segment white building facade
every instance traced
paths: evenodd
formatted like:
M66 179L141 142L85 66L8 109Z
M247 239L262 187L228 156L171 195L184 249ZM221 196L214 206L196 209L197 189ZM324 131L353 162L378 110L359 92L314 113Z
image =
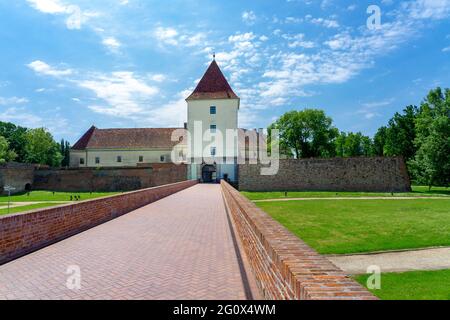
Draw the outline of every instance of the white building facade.
M237 181L238 131L238 114L240 106L240 98L234 93L216 62L213 61L194 91L187 99L188 119L187 126L190 140L188 144L189 151L189 162L188 179L199 179L204 182L215 182L221 179L232 181Z

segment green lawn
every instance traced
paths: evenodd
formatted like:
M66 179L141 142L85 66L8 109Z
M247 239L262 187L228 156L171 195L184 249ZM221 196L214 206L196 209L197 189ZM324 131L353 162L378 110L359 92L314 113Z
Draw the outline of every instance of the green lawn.
M111 192L96 192L92 193L86 192L56 192L54 193L50 191L33 191L28 195L26 192L25 194L13 195L11 197L11 202L24 202L57 201L71 201L70 196L76 195L81 197L80 201L91 199L107 196L118 194ZM8 201L8 197L5 195L0 195L0 203Z
M340 197L368 197L372 196L381 197L379 196L385 197L400 196L405 197L429 196L450 197L450 189L442 187L434 187L429 191L428 187L420 186L412 186L413 192L409 193L387 193L365 192L323 192L319 191L311 192L287 192L287 198L307 198ZM242 192L245 196L251 200L277 199L282 198L286 198L285 192Z
M450 245L450 199L384 200L321 200L277 202L261 202L256 204L308 244L323 254L340 254L397 249L420 248L425 247Z
M383 300L450 300L450 270L441 270L437 271L419 271L400 273L382 273L381 278L381 290L369 290L376 296ZM365 286L366 286L368 275L363 275L355 277L358 282Z
M25 206L10 208L10 214L28 211L36 209L39 209L48 207L57 206L62 204L64 203L38 203L40 204L36 204ZM0 209L0 216L8 214L8 210L4 208L2 209Z

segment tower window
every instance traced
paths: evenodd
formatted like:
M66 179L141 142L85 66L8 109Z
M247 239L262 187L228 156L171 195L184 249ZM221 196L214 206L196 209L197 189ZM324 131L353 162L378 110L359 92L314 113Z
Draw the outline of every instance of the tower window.
M211 106L210 109L210 113L211 115L215 115L217 113L216 106Z
M210 128L211 133L216 133L217 129L217 126L215 125L211 125Z
M117 162L120 163L122 162L122 157L121 156L117 156Z
M95 159L95 163L98 164L100 164L100 157L96 157Z
M139 162L143 163L142 162L144 161L144 157L143 156L139 156Z
M85 162L84 158L80 158L80 165L84 165L85 163Z
M160 162L165 162L165 156L161 156L160 158Z
M211 156L216 156L216 147L211 147Z

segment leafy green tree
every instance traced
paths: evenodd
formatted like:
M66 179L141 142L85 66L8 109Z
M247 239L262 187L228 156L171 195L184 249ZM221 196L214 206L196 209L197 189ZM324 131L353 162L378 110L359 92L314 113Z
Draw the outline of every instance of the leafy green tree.
M27 131L27 129L23 127L17 126L15 124L7 122L0 122L0 136L3 136L7 140L9 144L9 148L13 150L17 154L16 161L21 162L25 161L25 147L26 141L25 134Z
M340 132L339 136L335 139L336 155L336 156L340 157L344 157L344 155L346 152L346 146L345 146L347 138L347 134L344 132Z
M362 155L367 156L372 156L374 155L373 150L373 142L371 138L367 136L365 136L361 134L361 139Z
M410 163L410 167L417 182L426 184L430 187L438 185L449 186L450 182L450 89L446 89L443 93L441 87L431 91L421 106L419 114L416 120L416 124L417 136L415 140L415 146L418 150L414 158Z
M25 159L27 163L43 164L56 167L61 165L61 163L63 156L61 153L59 144L55 142L51 134L43 128L27 130L26 137L26 143L25 147L26 155Z
M14 151L10 149L9 144L9 143L5 137L1 136L0 137L0 164L3 164L7 162L12 161L17 157L17 155Z
M361 132L355 133L350 132L350 133L341 132L335 143L336 151L336 155L340 157L368 156L372 155L372 151L373 147L372 144L372 140L368 136L364 136Z
M384 151L386 143L387 135L387 127L383 126L384 127L379 128L373 139L373 155L378 156L383 156L385 155L385 151Z
M333 125L331 118L326 116L325 112L321 110L310 109L306 109L302 111L293 111L285 113L283 116L269 127L269 132L273 129L278 129L280 132L280 150L291 150L296 158L325 157L331 157L335 155L334 139L338 136L339 132Z
M404 156L407 161L413 158L417 150L414 141L416 137L416 131L415 127L416 123L416 119L418 112L418 108L415 106L409 106L404 109L402 114L397 112L389 122L386 132L386 139L384 149L385 156Z
M60 151L63 156L63 159L61 163L61 166L66 167L70 165L70 144L69 142L62 139L60 145L59 143L60 149Z

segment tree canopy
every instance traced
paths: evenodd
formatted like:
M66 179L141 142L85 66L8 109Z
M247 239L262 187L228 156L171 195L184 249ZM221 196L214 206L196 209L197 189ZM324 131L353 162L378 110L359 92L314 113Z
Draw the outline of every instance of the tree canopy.
M4 136L0 136L0 164L3 164L7 162L15 160L15 159L17 156L17 155L14 151L10 149L9 143Z
M312 109L306 109L301 111L292 111L285 114L281 117L269 127L269 132L273 129L278 129L280 133L280 150L293 153L296 158L325 157L331 157L335 154L334 140L338 135L338 131L333 125L332 119L326 115L324 111Z
M7 140L9 144L9 148L15 152L17 156L15 160L19 162L25 162L25 147L26 141L25 134L27 129L23 127L17 126L15 124L7 122L0 122L0 136L3 136Z
M416 137L414 141L414 145L417 150L415 157L410 162L410 167L416 180L429 186L437 185L450 186L450 89L446 89L444 93L441 88L437 88L429 93L427 97L420 107L420 111L415 121L416 129Z
M59 144L55 142L51 134L43 128L39 128L37 129L31 129L27 131L25 135L26 139L25 149L26 153L25 161L29 163L42 164L53 166L60 166L63 157L60 152L60 148Z
M332 119L326 116L325 112L321 110L307 109L300 111L291 111L286 113L270 126L269 131L277 128L280 132L280 149L284 155L300 158L337 156L341 157L364 156L403 156L407 162L409 170L414 181L431 186L436 185L450 186L450 90L438 88L430 92L419 108L413 105L408 106L401 112L395 113L386 126L380 127L372 139L359 132L339 132L333 125Z
M339 157L371 156L373 153L373 145L372 141L369 136L365 136L360 132L356 133L348 132L350 133L341 132L337 138L335 143L336 147L336 155Z

